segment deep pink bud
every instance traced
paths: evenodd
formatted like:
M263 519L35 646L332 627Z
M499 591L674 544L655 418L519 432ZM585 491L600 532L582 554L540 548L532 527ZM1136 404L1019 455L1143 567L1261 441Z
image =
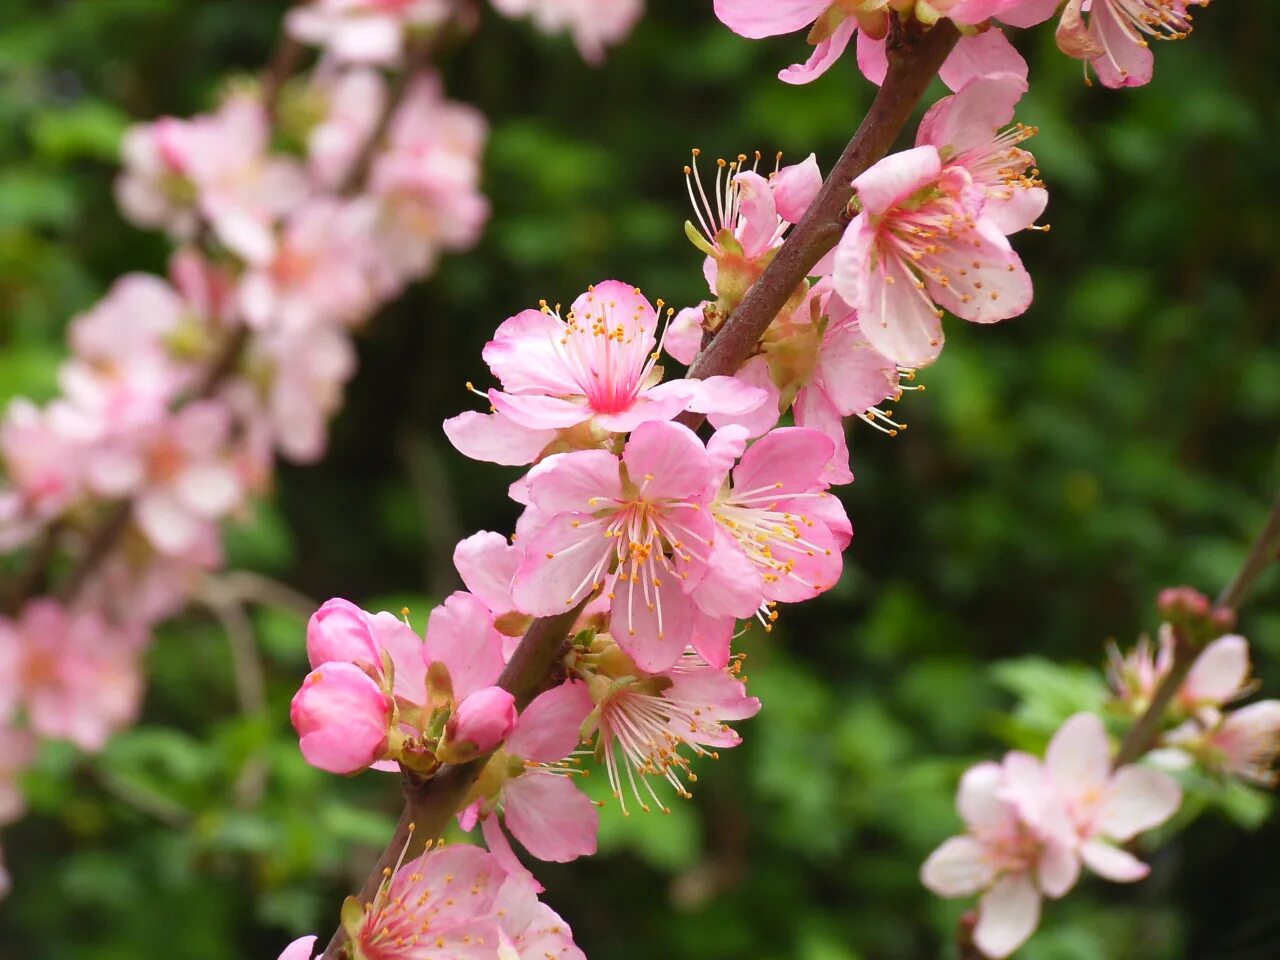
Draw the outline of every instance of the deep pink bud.
M311 616L307 630L307 649L310 665L315 668L327 662L366 663L380 670L381 659L367 616L359 607L344 599L334 598L326 602Z
M1191 587L1184 587L1163 588L1158 595L1157 606L1162 619L1172 622L1184 622L1188 620L1201 620L1208 616L1212 609L1212 603L1205 595Z
M354 774L385 757L393 707L392 701L364 671L351 663L329 662L307 676L291 704L291 720L300 738L300 748L307 762L320 769L337 774Z
M464 698L447 724L445 738L445 750L456 755L460 752L484 753L494 749L506 738L516 723L517 713L514 697L508 691L496 686L490 686L475 691Z

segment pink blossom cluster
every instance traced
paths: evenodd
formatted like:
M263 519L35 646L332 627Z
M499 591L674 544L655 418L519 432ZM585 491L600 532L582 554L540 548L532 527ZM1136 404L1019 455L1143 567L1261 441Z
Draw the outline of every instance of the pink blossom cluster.
M372 901L365 906L351 897L343 910L343 925L357 956L366 960L432 960L464 957L470 960L585 960L564 920L537 897L538 891L524 875L508 873L496 857L473 845L433 845L422 855L405 863L403 857L380 885ZM277 960L312 960L317 937L307 935L288 945Z
M164 230L177 246L166 277L132 273L117 280L101 300L72 321L68 336L71 353L59 371L60 396L43 406L16 398L0 419L0 552L25 551L33 576L0 610L0 660L6 667L0 696L0 821L14 818L20 805L14 778L32 760L34 736L68 740L90 752L137 715L142 686L140 660L155 624L181 607L222 562L220 523L248 514L254 497L270 489L275 454L301 463L318 460L356 359L351 336L407 284L430 274L440 253L473 245L489 213L478 183L487 124L474 108L445 100L438 77L423 71L394 96L388 78L376 70L324 60L272 99L241 85L210 114L142 123L126 133L116 196L131 223ZM65 552L72 573L59 584L47 576ZM273 148L276 141L299 144L293 153Z
M453 0L313 0L292 10L285 21L289 32L300 41L323 47L327 56L347 64L392 64L401 62L415 38L429 37L451 18L458 19L471 13L466 4ZM507 18L529 18L544 33L570 32L583 58L594 65L602 62L607 48L624 40L643 13L644 0L492 0L492 7Z
M963 774L956 803L967 832L944 842L921 867L921 882L940 897L980 896L972 942L986 957L1003 958L1017 950L1037 928L1043 898L1060 899L1077 884L1082 866L1106 880L1131 883L1147 876L1150 868L1130 851L1138 836L1167 822L1181 806L1182 789L1172 775L1197 765L1205 773L1266 785L1276 783L1275 762L1280 751L1280 701L1266 700L1224 713L1224 706L1252 692L1248 646L1243 637L1227 634L1208 644L1198 655L1164 715L1157 742L1140 763L1118 766L1102 718L1089 712L1070 717L1050 740L1043 760L1017 750L1006 755L1001 763L982 762ZM1108 672L1117 712L1135 719L1148 712L1158 687L1173 669L1173 630L1165 626L1157 650L1144 640L1126 657L1113 650Z
M794 85L808 83L825 73L856 38L856 59L862 74L879 86L887 74L886 38L893 18L910 17L930 26L945 18L961 29L961 39L942 67L941 78L952 90L960 90L972 76L996 72L1012 72L1027 78L1027 64L1004 34L1002 27L1028 28L1042 23L1061 12L1056 34L1059 50L1091 67L1105 87L1143 86L1152 79L1154 62L1150 39L1183 39L1191 31L1191 6L1207 6L1208 0L937 0L713 0L716 16L735 33L754 39L793 33L808 28L807 43L814 48L808 60L780 71L779 78Z

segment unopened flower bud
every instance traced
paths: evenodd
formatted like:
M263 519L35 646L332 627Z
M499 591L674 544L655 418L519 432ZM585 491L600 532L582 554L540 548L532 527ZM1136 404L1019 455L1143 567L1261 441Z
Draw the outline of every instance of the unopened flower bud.
M1162 619L1175 624L1184 624L1190 621L1201 621L1212 612L1212 604L1208 597L1191 587L1180 587L1166 588L1160 591L1157 601L1157 608Z
M444 742L437 755L448 762L461 762L473 756L493 750L505 739L515 725L517 714L514 697L501 687L491 686L473 692L461 702L446 726Z
M291 720L300 738L300 748L308 763L325 771L343 775L356 773L385 758L393 710L393 702L366 673L352 663L330 662L307 676L291 704Z
M334 598L323 604L311 617L308 624L306 643L309 661L313 668L329 662L366 663L376 667L382 661L366 614L354 604L344 599Z

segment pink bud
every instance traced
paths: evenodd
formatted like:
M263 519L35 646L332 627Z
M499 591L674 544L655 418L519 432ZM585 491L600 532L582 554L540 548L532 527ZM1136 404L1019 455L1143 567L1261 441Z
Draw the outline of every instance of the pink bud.
M314 669L327 662L366 663L380 670L381 660L367 616L363 610L345 599L334 598L323 604L311 617L307 629L307 650L310 664Z
M385 758L393 705L392 700L358 667L348 663L330 662L308 675L292 701L291 720L300 738L300 748L307 762L320 769L337 774L353 774Z
M1157 607L1163 619L1171 622L1196 621L1202 620L1210 614L1212 607L1210 600L1203 594L1191 587L1180 587L1166 588L1160 591L1157 601Z
M464 744L470 744L476 753L484 753L496 748L508 735L516 723L517 715L514 698L508 691L496 686L490 686L475 691L464 698L451 718L446 728L446 743L455 747Z

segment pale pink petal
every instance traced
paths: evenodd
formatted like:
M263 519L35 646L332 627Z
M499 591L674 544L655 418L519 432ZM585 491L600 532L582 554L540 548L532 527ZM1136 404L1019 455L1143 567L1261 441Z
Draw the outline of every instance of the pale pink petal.
M617 456L603 450L587 450L568 453L547 459L530 473L529 492L533 504L546 514L566 512L592 513L623 497ZM651 426L659 425L645 425L637 434Z
M652 501L664 498L683 500L703 496L710 476L710 464L704 445L692 431L679 424L664 422L650 422L640 426L630 436L622 458L631 479L646 499ZM534 486L535 502L543 505Z
M711 667L722 669L729 664L733 636L737 621L732 617L715 618L699 612L696 615L690 644Z
M314 954L317 937L313 935L300 938L289 944L279 956L278 960L311 960Z
M715 0L714 9L716 16L735 33L748 38L755 39L795 32L815 21L830 5L833 0Z
M507 739L505 749L510 753L535 763L552 763L563 759L575 750L579 742L582 723L591 712L594 706L587 685L578 681L568 681L540 694L522 711L516 726Z
M555 397L535 395L515 396L490 389L488 397L495 411L519 426L532 430L555 430L574 426L591 418L592 410L586 405Z
M486 845L493 857L510 878L514 878L537 893L541 892L544 888L533 875L521 862L512 848L496 816L490 816L480 821L482 832ZM491 947L486 956L492 958L493 952Z
M767 180L754 171L746 171L735 176L732 181L737 187L740 225L737 238L741 244L747 257L754 259L764 253L770 246L778 230L778 214L773 193Z
M474 691L494 684L504 665L502 654L502 635L494 628L492 616L482 602L468 593L455 592L431 612L426 631L426 638L422 653L425 663L442 662L448 667L455 700L460 701Z
M718 429L735 424L745 427L752 437L763 435L778 422L780 393L771 376L767 358L761 354L750 359L735 372L734 379L750 388L764 391L766 400L747 413L736 415L711 411L708 416L709 422Z
M1145 878L1150 872L1149 866L1124 850L1098 840L1085 842L1081 849L1081 855L1086 866L1095 873L1107 879L1117 882L1134 882Z
M852 183L863 214L873 217L880 216L919 190L937 181L942 169L942 161L935 146L925 145L890 155L879 161L855 179ZM851 305L856 306L853 300L841 292L841 296Z
M1031 278L1005 236L994 224L980 218L976 226L962 236L958 242L944 245L939 252L927 258L928 266L940 269L948 281L945 285L927 268L924 274L928 291L940 305L966 320L981 323L995 322L1020 315L1030 306L1033 294Z
M840 23L830 35L817 43L809 59L804 64L795 64L780 71L777 77L784 82L797 85L809 83L824 74L844 52L858 27L858 20L853 17L849 17Z
M685 308L677 313L667 327L662 344L664 350L679 362L688 365L692 363L701 346L705 304L697 306Z
M393 613L383 611L366 617L376 648L380 651L375 665L381 674L381 652L385 651L392 661L394 673L394 693L414 703L422 704L426 702L425 667L423 660L423 641L411 627Z
M832 441L834 452L823 473L823 479L827 484L838 485L851 483L854 478L851 471L844 419L821 388L811 383L798 394L793 410L797 426L820 431Z
M728 617L741 619L753 616L764 602L764 580L760 569L745 555L735 539L722 530L718 530L705 575L692 595L702 612L714 618Z
M1057 789L1068 795L1077 796L1093 791L1103 791L1110 777L1111 749L1105 728L1100 718L1093 713L1077 713L1067 720L1051 739L1046 751L1045 766Z
M858 34L856 53L859 69L867 79L878 86L882 85L887 75L888 67L886 41L884 37L878 38L871 37L865 30Z
M1048 202L1048 191L1042 187L1026 187L1009 190L1006 195L989 196L982 210L982 218L994 225L1002 234L1009 235L1028 228L1043 214Z
M1005 874L982 898L979 904L979 920L973 931L974 942L985 955L996 960L1009 956L1029 938L1038 925L1040 914L1040 895L1028 873Z
M1104 808L1096 824L1098 831L1106 837L1123 842L1168 820L1180 808L1182 792L1178 783L1166 774L1146 767L1126 766L1117 771L1112 779Z
M948 147L957 153L984 146L990 142L993 133L1012 123L1016 105L1027 90L1027 80L1015 73L997 73L973 77L955 94L937 101L926 113L918 127L916 145L933 145L941 151Z
M749 447L733 472L734 491L765 491L769 497L785 498L792 495L807 493L825 486L820 479L823 468L834 452L834 443L820 431L796 427L781 427L773 430Z
M1003 782L1002 766L993 762L984 762L968 769L961 779L956 798L957 810L968 828L977 833L1006 830L1016 824L1017 818L1016 813L1000 795Z
M492 340L483 349L482 356L505 390L512 393L529 392L566 396L580 392L577 379L564 360L557 344L565 335L565 324L553 314L530 308L510 317L499 326Z
M1036 865L1036 876L1039 887L1044 894L1055 899L1062 897L1074 887L1080 875L1081 863L1079 855L1072 844L1048 842L1042 851Z
M510 466L522 466L532 462L557 438L554 430L530 430L496 414L484 414L469 411L445 421L443 427L445 434L456 449L470 459Z
M1063 0L1023 0L1011 7L999 13L998 17L1002 22L1014 27L1025 28L1037 25L1047 20L1054 15Z
M516 609L511 594L513 580L523 555L522 550L508 542L507 538L498 533L482 531L463 540L456 547L453 556L454 565L468 590L486 604L493 613L500 614Z
M996 872L983 844L970 836L957 836L949 839L932 852L921 868L920 877L922 884L933 893L942 897L956 897L969 896L987 888L994 881Z
M137 522L150 541L160 552L171 556L181 554L193 546L199 538L204 524L164 491L149 491L137 499L134 510Z
M610 632L616 641L641 669L648 673L660 673L671 667L689 644L697 612L690 597L684 593L679 580L672 574L660 576L658 585L644 581L643 575L636 580L620 579L614 590L615 596L611 607Z
M944 63L939 74L944 83L952 90L960 90L974 77L995 73L1011 73L1025 79L1029 73L1026 62L999 28L993 27L974 36L962 36L955 48Z
M216 519L225 515L238 505L243 495L243 489L239 473L230 465L218 463L202 463L186 467L174 479L174 494L191 511L207 519Z
M596 852L599 817L596 805L575 786L573 778L544 772L532 771L507 782L503 790L503 815L506 828L531 854L541 860L553 862L566 862Z
M1112 88L1136 87L1147 84L1153 76L1154 56L1149 43L1135 30L1124 23L1115 9L1114 0L1095 0L1090 12L1089 33L1103 49L1102 55L1090 61L1103 85Z
M1243 637L1236 635L1226 635L1212 642L1199 654L1179 692L1179 699L1188 704L1205 704L1219 706L1235 698L1246 685L1250 672L1250 663L1248 643Z
M745 451L750 434L746 428L737 424L732 424L717 430L707 442L707 450L712 469L712 482L715 492L728 477L733 467Z
M897 397L899 387L899 373L895 363L874 349L856 325L847 324L827 330L819 357L819 373L825 393L841 414L847 416L863 413L885 401Z
M781 168L771 177L769 183L774 195L777 213L783 219L791 223L799 223L822 187L823 179L815 154L810 154L803 162Z
M767 403L771 397L769 391L753 386L734 376L715 376L691 382L695 385L696 391L687 408L699 413L739 417L749 415Z
M513 597L519 610L534 616L547 616L566 612L595 588L605 572L607 560L614 551L613 541L605 535L609 519L583 520L571 514L559 514L546 523L527 545L525 554L514 580Z

